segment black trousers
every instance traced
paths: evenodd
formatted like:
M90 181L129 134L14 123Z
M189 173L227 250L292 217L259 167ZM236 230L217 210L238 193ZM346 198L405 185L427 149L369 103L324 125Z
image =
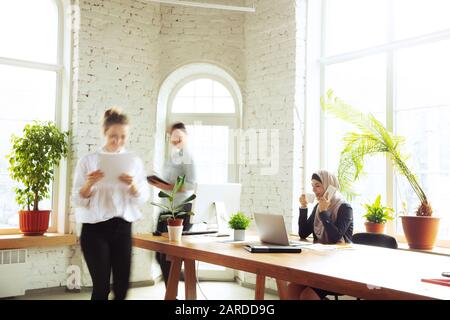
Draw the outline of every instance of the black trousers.
M128 291L131 263L131 251L132 247L131 234L131 223L126 221L121 218L113 218L103 222L92 224L83 224L80 239L81 248L89 270L93 283L92 300L108 300L108 296L110 292L110 276L112 271L113 279L114 300L124 300Z
M166 286L167 288L167 284L170 272L171 262L166 260L166 254L161 253L157 252L156 255L156 259L159 264L160 265L163 277ZM188 231L192 228L192 224L190 222L190 216L186 215L183 218L183 231ZM167 225L167 221L159 221L159 217L158 219L157 231L163 232L168 232ZM184 211L190 211L193 205L189 203L184 207ZM167 212L163 212L159 215L169 214Z

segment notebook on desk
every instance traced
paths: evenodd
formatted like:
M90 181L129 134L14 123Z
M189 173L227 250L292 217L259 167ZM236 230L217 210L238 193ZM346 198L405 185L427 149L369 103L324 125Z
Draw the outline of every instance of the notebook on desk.
M196 235L213 234L217 234L218 232L218 230L194 230L192 231L184 231L183 230L182 235Z
M302 249L300 247L292 246L287 246L265 245L253 245L249 244L244 246L244 249L252 253L301 253Z
M423 282L435 284L439 285L448 286L450 287L450 279L422 279L421 281Z

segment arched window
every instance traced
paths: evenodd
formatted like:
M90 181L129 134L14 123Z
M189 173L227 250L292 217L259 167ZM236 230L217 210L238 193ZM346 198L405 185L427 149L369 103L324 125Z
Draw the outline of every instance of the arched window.
M192 80L182 85L182 86L176 93L172 103L172 113L194 113L199 114L203 113L226 114L234 114L236 110L235 102L229 90L219 81L208 78L201 78L199 79Z
M8 164L5 157L10 151L10 139L12 134L21 134L23 127L34 120L51 120L61 125L62 110L63 54L62 46L63 38L63 17L62 0L1 0L0 5L0 114L0 233L6 233L17 232L18 225L17 212L19 208L16 204L14 190L15 183L10 178L8 172ZM55 209L56 197L41 203L41 208ZM56 230L56 209L53 215L50 230Z
M167 114L165 123L165 127L175 122L182 122L186 124L189 136L189 147L194 157L197 170L197 182L204 183L221 183L238 181L238 150L236 137L241 126L241 118L242 100L239 87L235 80L224 70L210 64L193 64L181 68L168 77L163 85L161 90L167 90L167 98L164 102Z

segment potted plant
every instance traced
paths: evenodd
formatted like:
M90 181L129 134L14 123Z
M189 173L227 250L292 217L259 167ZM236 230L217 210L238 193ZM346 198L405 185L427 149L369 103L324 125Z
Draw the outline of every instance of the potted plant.
M229 221L228 224L230 228L234 230L234 240L237 241L241 241L245 240L245 231L248 227L251 221L251 219L241 212L237 212L237 213L231 216Z
M439 217L432 217L433 211L428 199L420 185L417 178L408 167L406 163L407 156L400 150L405 141L403 137L395 135L384 127L385 126L371 114L364 114L333 95L333 91L329 90L326 96L321 98L321 103L323 110L331 113L337 117L355 126L359 132L348 132L344 138L344 148L341 153L338 170L338 178L344 193L351 197L354 193L351 189L352 182L357 180L363 173L365 157L377 154L386 154L397 171L407 179L420 201L415 216L401 216L404 233L410 248L428 250L433 248L439 227Z
M21 232L26 235L43 235L48 228L49 222L50 210L40 210L39 205L39 201L50 198L50 186L54 176L54 170L59 164L61 159L67 156L68 150L68 144L67 139L70 132L62 132L51 122L42 122L36 121L31 124L27 124L23 130L23 137L13 135L11 139L12 145L12 151L7 157L9 161L9 170L11 178L19 183L19 186L15 188L16 200L22 210L19 211L19 224Z
M193 211L185 212L184 209L185 205L189 203L195 199L197 195L193 194L176 204L175 203L175 197L178 192L183 188L185 181L185 175L181 176L178 176L175 184L170 194L163 191L159 191L158 197L163 199L167 199L168 205L151 202L151 204L159 207L168 213L160 216L160 220L167 220L169 239L171 241L181 241L181 239L183 228L183 218L179 218L185 215L194 215Z
M362 216L366 219L365 226L367 232L378 233L384 233L385 225L388 220L393 220L393 216L392 214L394 210L392 208L386 207L381 205L381 195L378 195L374 203L372 204L363 204L366 210L366 214Z

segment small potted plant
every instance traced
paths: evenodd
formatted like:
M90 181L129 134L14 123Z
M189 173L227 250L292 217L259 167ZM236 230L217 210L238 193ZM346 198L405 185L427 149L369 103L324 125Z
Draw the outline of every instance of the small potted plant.
M248 227L251 221L251 219L241 212L237 212L237 213L231 216L229 221L228 224L230 228L234 230L234 240L237 241L241 241L245 240L245 231Z
M151 202L151 204L161 208L167 213L160 216L160 221L167 220L169 239L171 241L181 241L181 239L183 228L183 218L179 218L185 215L194 215L193 211L186 212L184 209L185 205L189 203L195 199L197 195L193 194L179 203L175 204L175 197L178 192L183 188L185 181L185 175L181 176L178 176L175 184L170 194L163 191L159 191L158 197L163 199L167 199L168 205Z
M366 210L366 214L362 216L368 220L365 223L366 231L374 233L384 233L385 223L389 220L393 220L393 216L392 214L394 210L392 208L386 207L381 205L381 195L378 195L374 203L372 204L363 204Z
M39 201L50 198L50 186L54 176L54 168L58 166L62 158L67 156L68 150L68 144L67 139L70 132L62 132L51 122L40 122L36 121L25 126L21 137L13 135L11 139L12 143L12 151L7 157L9 161L9 170L11 178L19 183L19 186L15 188L16 200L22 209L19 213L19 224L21 232L26 235L43 235L49 227L49 222L50 210L39 210Z

